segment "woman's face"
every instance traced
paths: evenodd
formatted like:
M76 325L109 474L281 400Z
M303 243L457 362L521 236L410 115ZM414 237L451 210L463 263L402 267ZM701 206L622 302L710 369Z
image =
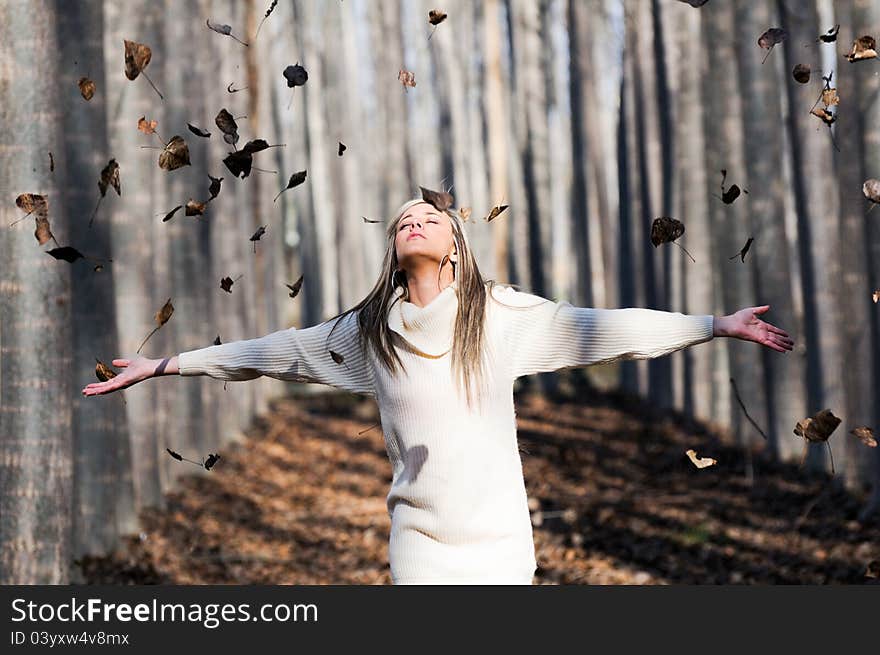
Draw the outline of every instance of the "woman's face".
M454 242L451 221L446 214L435 209L431 204L424 202L413 205L406 211L397 225L395 244L397 259L401 269L410 270L421 263L431 262L435 266L439 265L445 256L452 253Z

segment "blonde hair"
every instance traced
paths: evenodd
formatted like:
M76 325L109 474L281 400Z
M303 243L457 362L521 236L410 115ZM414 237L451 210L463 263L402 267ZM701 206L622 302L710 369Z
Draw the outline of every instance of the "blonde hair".
M442 211L450 219L458 262L451 262L459 301L455 322L451 360L454 381L459 389L464 388L468 407L472 405L474 386L485 384L485 315L487 295L498 282L492 280L484 281L467 238L462 217L455 211L449 209ZM379 276L372 289L363 300L353 307L339 314L339 318L356 311L364 356L371 347L378 359L392 374L405 366L393 346L393 337L387 321L391 306L397 300L408 300L409 295L405 272L395 275L398 266L395 244L398 223L411 207L425 201L421 198L414 198L404 203L396 212L386 227L386 249ZM403 295L398 299L395 290L398 283L403 286Z

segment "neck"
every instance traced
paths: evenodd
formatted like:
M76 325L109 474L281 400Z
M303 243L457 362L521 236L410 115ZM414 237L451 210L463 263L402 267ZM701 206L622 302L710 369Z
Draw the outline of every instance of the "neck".
M407 273L407 285L410 302L418 307L426 307L444 289L452 283L454 279L451 264L446 263L440 272L438 283L438 273L435 267L433 271L423 270Z

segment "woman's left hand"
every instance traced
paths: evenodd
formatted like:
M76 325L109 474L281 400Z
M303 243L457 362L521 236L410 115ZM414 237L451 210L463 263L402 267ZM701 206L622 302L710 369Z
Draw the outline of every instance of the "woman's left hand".
M727 336L755 342L764 345L780 352L792 351L794 342L785 331L762 320L757 316L769 310L769 305L743 308L733 314L715 319L713 336Z

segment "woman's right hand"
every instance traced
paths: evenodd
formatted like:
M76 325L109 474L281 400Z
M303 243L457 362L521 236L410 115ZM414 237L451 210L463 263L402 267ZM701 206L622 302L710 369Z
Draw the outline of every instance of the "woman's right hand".
M82 391L83 395L88 396L104 394L129 387L141 381L154 377L159 360L151 359L139 355L132 359L112 359L112 366L124 369L114 377L102 382L89 383Z

